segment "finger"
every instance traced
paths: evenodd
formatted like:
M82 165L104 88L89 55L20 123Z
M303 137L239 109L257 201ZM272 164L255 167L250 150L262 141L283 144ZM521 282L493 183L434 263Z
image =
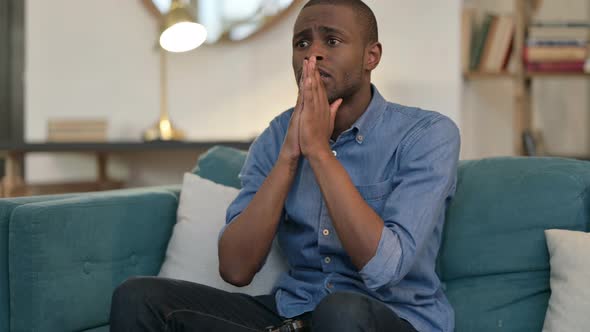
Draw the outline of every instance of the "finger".
M305 78L306 74L305 76L306 68L305 70L306 64L306 60L303 61L303 62L301 75L298 84L298 89L299 97L302 97L303 93Z
M328 101L325 87L324 83L321 78L321 75L318 68L315 72L316 79L317 83L317 89L316 87L318 99L319 106L320 105L325 108L326 104L328 104Z
M314 57L313 66L313 74L316 85L316 89L317 87L320 91L323 86L323 83L321 79L321 77L318 66L317 65L317 59L318 58Z
M307 72L306 68L307 64L307 60L305 59L304 58L302 67L302 71L298 85L298 92L297 107L298 105L301 110L303 108L304 96L304 91L306 72Z
M313 71L312 76L313 74L313 88L314 106L317 111L319 111L325 109L325 103L321 98L321 92L320 94L321 87L322 81L321 83L321 78L319 72L317 68L317 60L315 60L313 65L314 65Z
M303 91L300 89L299 89L296 103L295 107L295 111L297 112L302 108L303 104Z
M303 87L307 78L308 74L307 76L308 69L307 71L308 64L308 60L306 59L304 59L303 64L303 70L301 80L301 86Z
M311 69L311 65L310 61L308 61L306 67L306 76L304 84L304 96L303 100L304 104L312 106L313 104L313 94L312 85L313 81L311 75L310 76Z
M330 105L330 115L331 123L334 124L337 113L339 109L343 102L343 98L339 98Z

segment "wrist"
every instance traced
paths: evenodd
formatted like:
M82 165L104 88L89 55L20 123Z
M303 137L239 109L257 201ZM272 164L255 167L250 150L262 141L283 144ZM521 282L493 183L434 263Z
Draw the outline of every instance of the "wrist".
M306 157L310 162L311 163L316 163L324 161L330 158L334 158L333 152L328 144L324 144L326 145L319 146L318 148L310 150Z
M292 174L296 173L298 167L300 156L290 156L282 154L280 154L276 164L277 167L287 169L289 173L293 173Z

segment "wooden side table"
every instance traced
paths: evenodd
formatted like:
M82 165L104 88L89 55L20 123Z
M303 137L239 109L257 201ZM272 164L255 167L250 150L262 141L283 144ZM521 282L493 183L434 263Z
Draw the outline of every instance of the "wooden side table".
M156 142L120 142L98 143L30 143L0 144L0 158L5 159L5 175L0 181L0 197L7 197L26 196L44 194L109 190L122 188L125 183L110 178L107 172L108 158L111 153L151 151L191 150L204 151L216 145L223 145L245 150L249 148L251 142L228 141L190 142L160 141ZM25 155L34 152L53 153L81 153L94 155L96 159L97 171L96 178L91 181L33 185L26 182L22 173Z
M23 153L10 151L5 151L0 153L0 157L5 159L5 175L0 181L0 197L9 197L26 195L24 181L21 170L23 165L24 155Z

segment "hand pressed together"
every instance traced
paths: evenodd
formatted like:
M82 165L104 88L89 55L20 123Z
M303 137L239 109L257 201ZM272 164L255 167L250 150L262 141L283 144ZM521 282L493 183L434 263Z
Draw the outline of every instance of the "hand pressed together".
M329 140L333 132L336 115L343 100L339 98L330 105L327 96L325 87L317 67L317 59L313 57L304 63L303 74L304 78L303 93L303 110L301 114L301 120L299 135L301 150L302 154L307 157L311 157L323 152L330 152Z
M292 161L297 161L301 155L308 157L316 156L319 154L330 151L329 141L334 129L334 124L337 113L342 103L342 98L338 99L331 104L328 101L326 90L317 67L317 59L314 57L308 60L304 60L302 75L299 84L299 93L297 102L290 122L285 141L282 148L281 154L288 159Z

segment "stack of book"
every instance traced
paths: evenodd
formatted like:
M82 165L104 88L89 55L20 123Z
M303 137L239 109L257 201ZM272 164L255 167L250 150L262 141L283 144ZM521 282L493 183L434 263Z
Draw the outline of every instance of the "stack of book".
M590 36L590 23L582 22L565 21L563 22L534 22L529 28L529 32L526 44L524 50L524 60L526 68L529 72L587 72L588 46L588 40Z
M485 13L482 24L476 24L476 10L472 8L464 8L462 23L463 47L463 72L474 71L494 73L498 73L506 70L512 53L512 48L515 31L515 22L512 15L504 15Z
M103 142L107 140L107 121L100 119L53 119L48 121L48 133L47 140L50 142Z

